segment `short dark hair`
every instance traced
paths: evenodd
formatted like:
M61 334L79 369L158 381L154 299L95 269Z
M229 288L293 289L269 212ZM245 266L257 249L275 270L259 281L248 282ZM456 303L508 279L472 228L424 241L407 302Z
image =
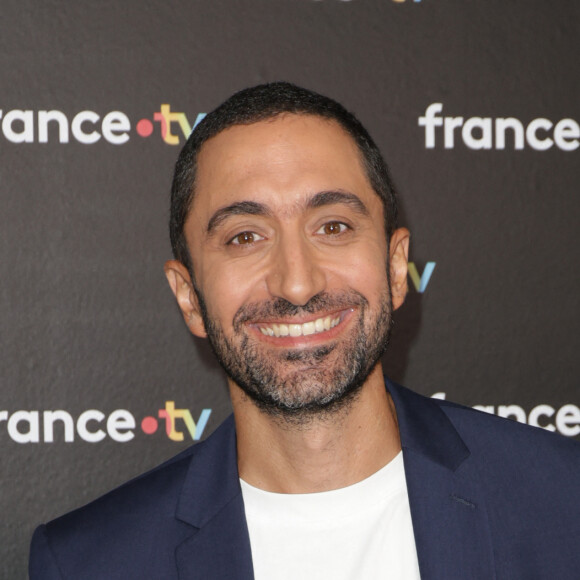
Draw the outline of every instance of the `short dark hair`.
M387 166L378 148L367 131L356 117L337 102L327 97L287 82L276 82L260 85L237 92L205 117L192 132L181 151L175 166L171 195L170 222L170 238L174 257L185 265L193 276L192 262L185 238L184 228L194 197L198 155L204 143L227 128L238 125L249 125L287 113L316 116L337 122L354 140L361 153L362 159L370 184L383 203L387 242L397 226L398 211L395 189Z

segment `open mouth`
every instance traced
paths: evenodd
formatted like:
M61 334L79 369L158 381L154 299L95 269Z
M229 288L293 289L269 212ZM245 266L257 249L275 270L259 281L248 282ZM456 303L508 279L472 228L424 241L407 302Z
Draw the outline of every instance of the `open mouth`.
M300 324L296 323L261 323L257 325L263 335L273 337L296 337L313 335L325 332L337 326L348 312L353 310L349 309L350 310L320 318Z

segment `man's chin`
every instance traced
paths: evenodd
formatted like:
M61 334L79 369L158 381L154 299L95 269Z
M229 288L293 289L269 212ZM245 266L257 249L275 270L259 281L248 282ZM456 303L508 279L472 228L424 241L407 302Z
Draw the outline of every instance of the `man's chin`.
M361 388L364 381L350 381L343 376L337 376L336 372L321 373L320 364L310 367L298 362L300 368L277 376L275 380L271 377L259 377L249 383L244 381L234 381L237 385L261 411L271 416L296 423L306 422L318 418L328 417L352 402Z
M335 392L328 396L321 397L319 393L314 397L305 396L298 399L286 397L282 399L276 399L243 389L248 396L260 411L275 419L293 426L307 425L315 421L321 421L335 417L337 413L345 411L355 400L360 391L360 387L353 389L349 389L339 395Z
M293 349L288 349L283 353L281 358L285 361L292 363L301 363L318 367L337 347L337 343L333 342L332 344L320 345L307 348Z

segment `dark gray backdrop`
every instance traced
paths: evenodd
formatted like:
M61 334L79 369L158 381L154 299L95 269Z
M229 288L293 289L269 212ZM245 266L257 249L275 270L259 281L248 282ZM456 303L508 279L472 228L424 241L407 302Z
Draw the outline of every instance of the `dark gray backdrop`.
M412 287L406 304L397 314L394 341L385 363L391 376L426 395L440 395L468 405L511 406L501 411L573 436L580 430L577 321L578 251L578 98L579 10L576 2L433 0L220 0L89 2L3 1L0 26L0 344L2 349L0 414L2 579L24 578L29 537L36 525L86 502L181 450L193 441L181 418L175 422L184 442L171 441L157 412L170 400L197 420L203 409L212 409L204 437L231 411L223 378L205 344L189 337L164 279L162 264L171 255L166 232L169 182L179 147L163 142L159 114L162 104L186 115L189 124L241 87L283 78L333 96L355 111L383 149L401 193L404 221L413 231L411 258L420 276L429 262L437 264L423 293ZM525 129L534 119L573 120L559 126L559 142L541 152L527 141L517 151L510 133L504 149L472 149L456 129L454 147L445 148L442 126L435 129L435 147L426 148L426 130L418 121L432 103L443 103L442 117L517 118ZM64 410L72 421L93 416L86 429L106 435L101 442L87 442L75 424L72 441L66 442L62 421L56 423L52 443L43 432L43 412ZM137 426L116 431L133 439L119 443L107 433L107 418L117 409L129 411ZM48 142L42 142L38 111L60 111L70 142L61 144L56 121L48 124ZM120 121L106 139L102 119L113 110L128 118L129 130ZM159 430L148 436L139 426L147 415L159 419ZM72 132L73 119L84 110L98 115L96 125L87 120ZM102 137L90 145L82 135L96 130ZM554 129L539 129L537 139L553 138ZM177 116L170 133L184 140ZM467 133L476 143L483 138L478 128Z

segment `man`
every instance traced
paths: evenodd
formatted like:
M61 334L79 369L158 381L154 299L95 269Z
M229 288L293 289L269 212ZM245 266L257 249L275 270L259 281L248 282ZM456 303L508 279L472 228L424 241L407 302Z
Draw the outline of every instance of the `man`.
M190 137L177 162L172 192L171 237L175 257L164 269L190 332L207 339L226 372L234 413L212 436L167 463L86 506L36 530L31 553L30 578L50 578L357 579L578 578L580 574L580 448L574 441L446 402L426 399L384 379L380 359L388 343L392 311L402 305L406 292L409 232L397 226L396 198L387 168L375 144L361 124L335 101L286 83L275 83L241 91L207 116Z

